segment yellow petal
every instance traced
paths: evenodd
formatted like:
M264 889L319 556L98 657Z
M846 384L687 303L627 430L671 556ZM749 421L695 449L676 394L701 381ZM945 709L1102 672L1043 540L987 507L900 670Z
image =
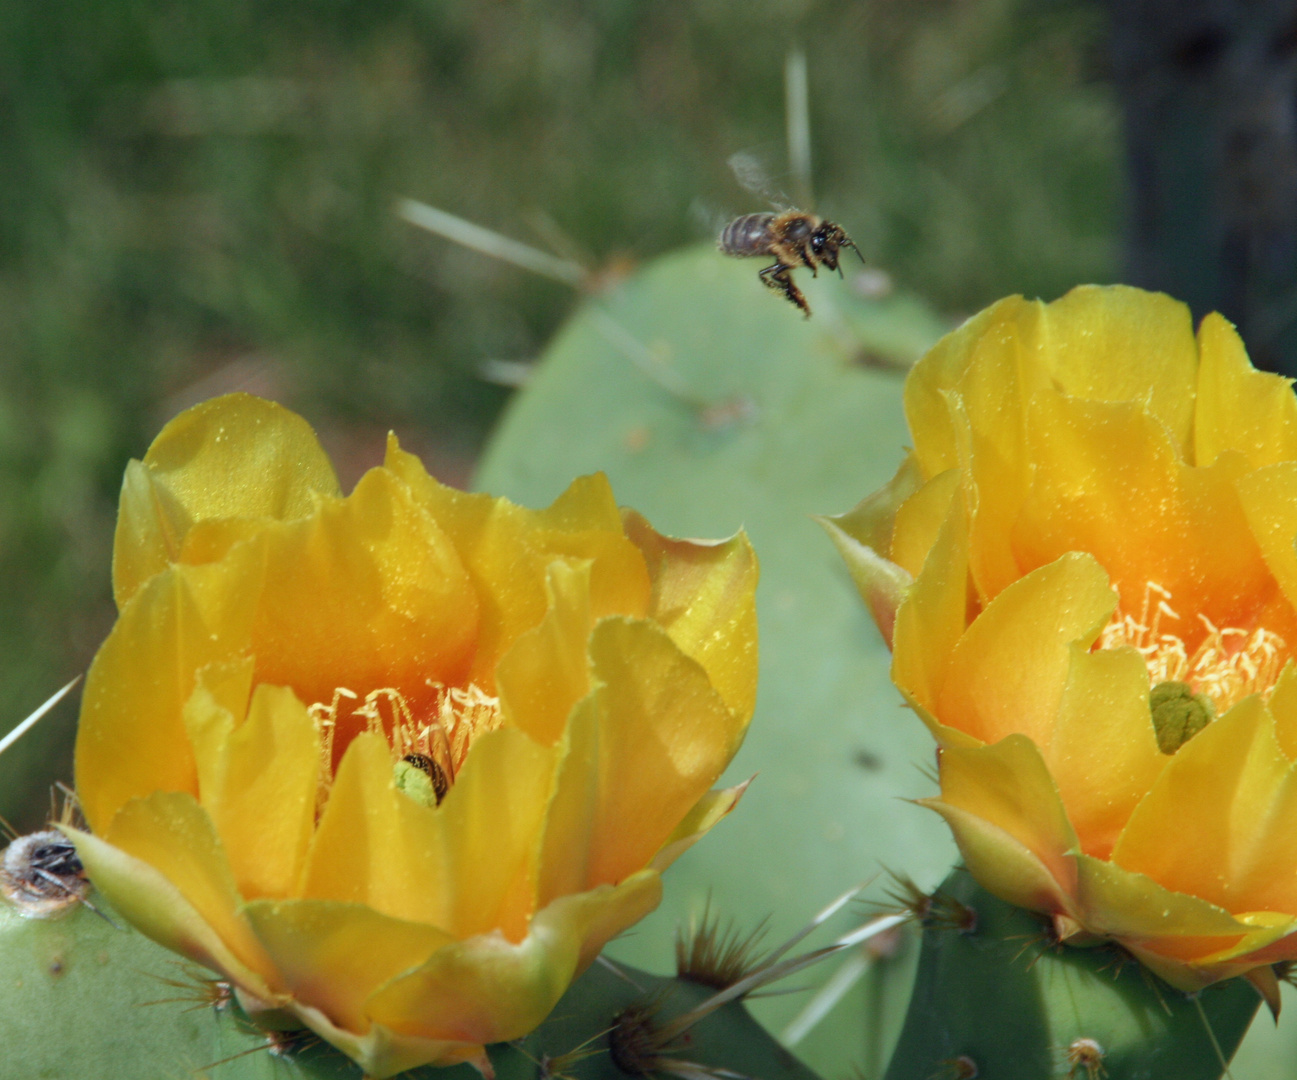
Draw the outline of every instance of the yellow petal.
M950 805L937 798L916 799L916 803L938 812L950 828L964 864L979 883L994 895L1012 905L1044 913L1066 912L1072 910L1072 900L1041 857L1005 830L976 815Z
M166 876L143 860L131 856L93 835L64 826L63 830L76 845L78 857L102 894L109 899L115 912L152 940L212 970L222 973L263 1000L272 1001L276 996L266 979L243 962L196 908Z
M242 722L236 727L234 714L219 703L205 686L200 685L185 707L185 720L198 763L200 803L209 815L226 849L240 893L246 898L290 895L299 879L314 826L320 750L317 731L306 710L289 689L258 685Z
M272 998L279 989L276 972L240 911L241 900L224 849L207 816L190 794L158 792L130 802L118 812L102 840L75 835L79 855L85 847L84 861L96 885L136 928L159 942L202 960L192 949L204 950L217 965L258 996ZM138 872L139 863L152 868L168 882L174 893L164 889L151 901L149 891L157 880ZM184 905L174 903L178 894Z
M1191 965L1219 951L1234 948L1253 931L1224 910L1199 897L1170 890L1149 877L1108 862L1082 855L1077 858L1077 892L1082 922L1091 932L1118 940L1172 985L1192 992L1215 980L1216 974L1195 971Z
M1015 733L989 747L943 749L940 758L941 799L921 802L941 813L950 824L969 869L985 888L1010 903L1043 911L1068 911L1075 884L1074 855L1078 842L1039 749L1026 737Z
M819 517L818 521L828 534L846 564L856 587L867 607L886 645L892 648L897 611L914 579L910 572L842 531L829 518Z
M554 785L545 813L537 885L540 906L562 895L620 880L649 863L704 796L735 750L746 724L727 709L699 664L683 654L660 627L640 620L606 619L595 628L590 645L596 688L574 709L557 748Z
M1045 366L1022 363L1023 337L1036 322L1042 306L1037 303L1023 307L1016 326L1002 328L974 351L957 387L945 391L965 501L969 509L970 571L983 602L997 594L1020 573L1010 542L1011 530L1033 474L1025 451L1028 442L1026 404L1047 378Z
M758 575L757 558L744 531L720 542L672 539L658 534L640 514L628 510L622 513L627 535L644 556L652 587L647 613L685 654L700 663L731 712L747 721L754 709L757 683L757 619L755 597Z
M590 610L590 564L587 559L575 564L560 560L550 564L545 578L550 608L539 625L521 634L500 661L496 671L496 687L504 714L512 724L548 746L559 740L572 707L589 691L587 642L592 625Z
M1273 720L1257 696L1244 700L1181 747L1131 817L1113 851L1113 861L1129 871L1145 874L1171 891L1190 894L1233 912L1266 906L1254 903L1250 891L1257 887L1255 859L1277 796L1282 795L1290 767L1275 738ZM1274 873L1276 867L1265 866L1261 876ZM1296 808L1280 812L1280 819L1291 815ZM1291 890L1293 881L1284 879L1285 890Z
M1088 648L1110 616L1116 601L1103 568L1090 555L1075 551L1030 573L1002 591L975 620L951 654L935 712L945 722L985 742L995 742L1018 731L1046 748L1051 739L1071 664L1073 642Z
M912 504L930 507L931 498L919 499L917 494L924 484L916 456L907 454L899 470L890 482L845 514L815 518L827 533L847 565L853 580L889 648L892 644L896 613L935 538L949 505L938 505L935 514L919 515L920 522L931 524L917 540L921 548L913 565L904 561L915 545L895 542L899 514L906 509L912 517L915 513Z
M537 511L518 506L504 499L456 491L428 476L418 459L400 449L394 437L389 437L386 467L402 479L451 540L460 555L481 600L481 625L470 679L493 693L496 663L520 634L540 623L546 613L545 570L556 558L591 559L591 612L594 619L610 614L641 616L647 611L650 585L642 554L625 536L620 515L606 478L601 473L577 479L549 508Z
M185 511L154 478L148 468L140 461L130 460L124 473L115 532L112 570L114 597L119 609L123 608L142 583L178 558L182 542L189 525Z
M304 516L312 510L314 494L336 494L337 482L331 465L309 425L302 418L276 404L244 394L234 394L208 401L182 413L162 430L141 463L134 463L127 469L114 546L114 593L120 608L146 579L178 557L187 532L196 522L219 518L256 518L287 519Z
M965 630L969 613L968 558L966 519L962 497L956 497L919 576L910 587L897 613L893 641L892 681L922 710L934 711L945 681L950 657Z
M1014 532L1014 547L1023 570L1051 561L1067 551L1089 551L1106 568L1128 611L1137 612L1150 580L1169 591L1181 621L1166 628L1183 639L1191 653L1205 632L1194 616L1200 612L1219 626L1253 626L1259 603L1274 592L1269 571L1253 538L1234 483L1246 466L1240 454L1225 453L1211 467L1195 468L1182 464L1161 423L1140 406L1081 401L1043 390L1032 402L1032 431L1037 474Z
M597 695L592 693L574 708L556 750L557 760L552 791L544 815L536 887L536 908L540 909L562 896L582 892L599 883L591 877L591 847L601 803L601 749L600 740L601 708Z
M301 898L363 904L391 917L448 928L453 892L441 823L434 810L420 805L394 788L391 751L380 734L362 733L354 738L342 758L312 842L298 894Z
M422 807L394 788L391 757L386 741L374 734L357 735L344 755L310 851L301 896L366 904L395 918L434 925L458 938L498 928L515 941L524 934L534 901L535 869L543 811L552 780L554 751L536 744L520 731L505 729L481 735L440 808Z
M442 948L416 971L396 978L372 995L366 1009L373 1021L401 1034L482 1044L519 1038L534 1029L547 1015L577 973L613 935L654 909L660 897L660 879L654 870L641 870L616 887L604 886L579 895L563 897L536 914L528 935L516 944L497 934L483 934Z
M462 1064L472 1064L480 1076L491 1075L490 1062L483 1045L452 1040L435 1040L395 1032L383 1025L371 1023L363 1036L334 1023L325 1013L302 1002L294 1001L285 1006L285 1011L297 1017L303 1025L352 1059L362 1070L367 1080L384 1080L426 1065L449 1067Z
M648 864L683 819L712 786L736 750L746 729L746 719L730 713L698 663L683 654L662 629L647 621L607 618L596 627L589 646L597 687L590 699L596 722L578 726L597 745L594 751L575 752L578 759L597 762L597 809L593 815L589 845L588 880L591 885L618 882Z
M822 519L855 541L885 556L892 554L895 521L899 509L917 493L924 484L924 477L916 456L909 451L891 480L877 491L867 496L851 510L841 515L832 515Z
M1237 920L1249 928L1248 935L1233 945L1204 957L1195 963L1215 969L1222 979L1246 973L1256 965L1297 960L1297 918L1280 912L1243 912L1235 916Z
M1229 892L1232 899L1232 910L1263 911L1297 914L1297 773L1290 767L1274 788L1268 805L1264 806L1262 816L1252 823L1251 845L1239 844L1240 849L1235 859L1231 859L1232 878Z
M536 880L542 825L553 782L558 749L537 744L521 731L506 728L484 734L475 741L465 765L437 812L441 818L446 854L447 884L452 891L449 922L440 925L459 938L499 930L510 942L523 939L535 906Z
M1067 395L1102 402L1142 401L1170 435L1178 454L1187 460L1191 450L1198 354L1189 307L1163 294L1120 286L1078 286L1060 299L1041 307L1028 347L1034 348L1053 382Z
M600 702L591 695L574 712L559 749L559 761L553 792L546 814L539 867L536 905L539 909L563 896L585 891L599 883L591 867L592 843L599 829L602 810L599 729L601 718ZM731 788L706 792L675 827L652 858L649 867L661 873L737 805L750 780Z
M654 857L650 866L661 873L695 843L710 831L713 826L726 816L735 808L751 782L749 780L730 788L713 790L707 793L681 822L667 839Z
M102 834L119 808L129 800L159 790L198 792L195 765L181 713L201 668L245 655L250 642L252 617L260 586L259 551L254 544L237 549L223 563L204 566L175 566L150 578L131 598L91 666L84 691L76 751L76 782L81 805L91 828Z
M179 556L174 561L195 564L219 561L237 543L254 538L264 527L264 521L248 518L232 519L211 519L195 522L188 529L180 546Z
M905 413L915 440L915 453L925 477L930 478L959 464L955 431L945 392L957 386L968 369L983 353L1016 355L1019 350L1020 323L1036 306L1018 295L1004 299L983 310L941 340L915 365L905 383L904 394Z
M436 950L454 941L450 935L430 925L397 919L378 913L367 905L315 900L268 900L249 903L244 910L247 918L280 975L285 991L325 1013L334 1024L361 1036L371 1028L364 1004L371 993L392 978L424 963Z
M1210 465L1222 451L1233 449L1244 452L1252 469L1297 458L1297 397L1292 392L1290 379L1254 370L1235 328L1216 312L1205 316L1198 332L1201 357L1198 379L1195 427L1195 460L1198 465Z
M945 521L951 514L952 501L960 490L962 478L958 469L951 469L931 479L897 511L889 558L916 578L920 573Z
M1297 761L1297 665L1289 660L1282 671L1267 701L1268 707L1275 720L1275 734L1282 751L1290 762Z
M1267 595L1273 609L1276 601L1289 611L1297 602L1297 550L1293 547L1297 536L1297 462L1289 461L1268 466L1237 478L1236 485L1251 535L1259 546L1268 569L1277 583L1282 596ZM1282 620L1275 613L1267 616L1267 627L1271 626L1292 645L1297 639L1287 636L1280 627Z
M452 544L402 482L382 468L366 473L348 499L324 499L312 518L267 526L266 586L258 608L253 640L260 681L292 687L304 704L331 701L334 689L342 685L360 694L383 687L399 688L417 709L434 695L428 680L456 684L470 667L478 622L477 602L471 582ZM352 732L340 726L341 737Z
M1169 760L1158 748L1149 710L1149 681L1144 659L1133 649L1116 649L1088 652L1083 646L1072 644L1069 669L1052 734L1043 753L1084 852L1102 859L1107 858L1129 816Z

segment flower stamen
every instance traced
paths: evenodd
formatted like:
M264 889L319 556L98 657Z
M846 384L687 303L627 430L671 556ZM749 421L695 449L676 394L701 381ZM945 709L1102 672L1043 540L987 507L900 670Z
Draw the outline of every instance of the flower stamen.
M1132 647L1144 657L1152 687L1167 683L1184 683L1211 701L1218 716L1242 699L1253 694L1268 694L1277 680L1288 656L1285 639L1261 626L1251 630L1236 627L1217 627L1204 613L1197 616L1207 633L1191 654L1183 637L1164 629L1164 620L1179 622L1181 617L1170 604L1171 592L1151 580L1146 585L1138 617L1118 609L1099 637L1098 648Z
M395 687L383 687L369 692L361 704L347 715L365 720L364 731L381 735L388 743L394 767L403 762L428 775L439 803L463 766L471 746L478 736L501 727L503 720L498 700L474 684L463 689L428 680L426 684L433 692L432 706L425 721L418 717L408 698ZM318 819L333 785L336 732L343 700L360 701L359 695L347 687L337 687L329 705L317 702L307 709L320 735L321 764L316 809Z

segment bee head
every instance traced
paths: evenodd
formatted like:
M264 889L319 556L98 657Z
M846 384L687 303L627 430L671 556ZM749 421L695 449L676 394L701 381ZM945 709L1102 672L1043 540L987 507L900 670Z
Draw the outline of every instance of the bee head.
M811 249L814 255L821 260L832 270L836 270L838 266L838 252L842 242L846 239L846 235L839 225L827 221L820 224L812 234L810 242Z
M854 243L839 224L824 220L811 236L811 248L814 255L821 259L831 270L838 270L839 251L843 247L849 247L856 251L863 263L863 257Z

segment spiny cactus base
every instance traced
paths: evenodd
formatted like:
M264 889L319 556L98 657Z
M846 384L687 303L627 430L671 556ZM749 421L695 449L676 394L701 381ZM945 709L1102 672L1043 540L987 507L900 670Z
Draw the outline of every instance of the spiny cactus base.
M965 933L944 919L926 927L910 1010L885 1080L1048 1080L1055 1077L1082 1080L1215 1080L1223 1074L1220 1055L1229 1060L1261 1003L1255 988L1241 978L1211 986L1195 1000L1163 983L1115 947L1083 949L1052 945L1044 920L1005 904L982 890L966 871L956 870L938 891L977 912L976 929Z
M680 1062L695 1075L715 1073L765 1080L817 1080L816 1075L773 1039L739 1002L724 1005L659 1051L664 1062L654 1067L643 1051L653 1045L653 1033L714 995L716 990L680 979L660 977L618 965L615 971L597 963L570 988L543 1026L517 1046L499 1045L489 1048L500 1080L545 1080L560 1073L575 1080L621 1080L650 1073L663 1078L671 1075L669 1062ZM586 1048L595 1051L577 1062L549 1061L548 1071L536 1067L593 1039ZM635 1072L637 1064L646 1072Z
M186 963L120 923L101 896L90 894L102 916L79 904L60 919L31 919L0 899L0 1080L288 1080L360 1080L362 1073L352 1062L311 1036L270 1036L252 1026L206 970ZM620 967L615 971L597 962L565 995L547 1023L518 1044L499 1044L488 1049L500 1080L626 1080L640 1065L663 1077L676 1061L697 1080L717 1069L763 1080L817 1080L816 1076L778 1045L738 1001L725 1005L661 1046L654 1033L716 992L708 987ZM401 1075L406 1080L481 1080L470 1066L449 1069L425 1068Z

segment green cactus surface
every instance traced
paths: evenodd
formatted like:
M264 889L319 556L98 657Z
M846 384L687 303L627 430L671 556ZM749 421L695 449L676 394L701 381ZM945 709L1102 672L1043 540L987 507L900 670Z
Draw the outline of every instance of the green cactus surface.
M1045 920L1001 902L980 888L966 871L956 869L937 892L977 914L972 931L955 926L947 916L927 925L910 1008L885 1080L1047 1080L1051 1077L1097 1080L1215 1080L1239 1044L1261 1001L1255 989L1241 978L1214 985L1193 998L1168 986L1116 947L1074 948L1053 944Z

